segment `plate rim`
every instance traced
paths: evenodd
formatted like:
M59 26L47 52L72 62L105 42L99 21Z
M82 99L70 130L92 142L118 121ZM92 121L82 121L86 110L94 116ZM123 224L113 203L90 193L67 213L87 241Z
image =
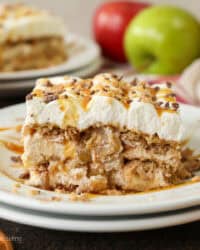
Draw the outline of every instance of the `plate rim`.
M22 224L37 227L56 230L83 232L94 232L98 233L107 232L121 232L136 231L149 230L168 227L173 226L184 224L196 221L200 219L200 208L193 208L186 211L176 213L176 212L163 215L155 217L150 217L152 216L136 219L132 218L128 218L120 220L106 220L106 218L102 220L88 220L87 218L81 219L71 219L66 217L60 218L50 216L44 216L38 213L38 214L32 213L23 209L22 211L17 211L13 208L9 206L2 206L0 203L0 218L5 219Z
M162 212L173 211L178 209L182 209L186 208L193 207L200 205L200 197L191 197L186 200L183 198L177 201L169 202L170 201L155 202L147 205L141 204L132 206L128 206L127 204L123 207L114 206L114 208L112 204L99 204L88 202L81 202L61 201L63 202L55 201L42 201L38 199L31 198L27 196L20 196L16 194L5 192L0 189L0 202L10 205L31 210L35 210L43 212L48 212L54 214L65 214L89 216L107 216L116 215L114 216L130 215L153 214ZM189 185L196 185L199 189L200 183L194 183ZM46 193L51 192L39 189L41 192ZM52 192L51 195L55 197L55 192ZM32 190L36 188L28 187ZM138 193L132 195L142 195ZM155 191L158 192L166 192L165 191ZM66 195L68 198L69 196L67 193Z
M17 80L13 82L7 82L3 84L0 84L0 91L17 90L21 90L26 89L33 88L37 79L38 78L33 78L35 79L29 79ZM100 56L96 58L89 64L74 71L69 72L63 72L55 76L70 75L77 75L84 74L84 75L83 75L79 77L84 77L84 76L88 71L93 72L91 73L98 71L98 70L101 66L103 63L103 61L101 57ZM55 75L50 76L50 77L54 77Z

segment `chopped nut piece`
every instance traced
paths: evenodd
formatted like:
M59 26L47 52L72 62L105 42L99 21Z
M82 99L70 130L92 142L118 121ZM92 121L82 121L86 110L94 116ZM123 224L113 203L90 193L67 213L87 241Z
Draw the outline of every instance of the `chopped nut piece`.
M167 87L170 88L172 87L172 83L170 82L166 82Z
M53 85L50 81L51 80L47 80L45 83L45 86L50 87L54 86Z
M135 78L129 83L133 86L136 86L138 81L137 78Z
M165 108L169 108L169 102L166 102L165 104Z
M154 87L155 92L156 91L159 91L161 89L159 88L161 87L158 86Z
M11 160L14 162L18 163L22 163L22 161L21 156L11 156Z
M19 178L22 179L29 179L30 175L31 174L27 171L25 172L21 174L20 174Z
M44 102L47 103L51 102L59 98L58 97L58 96L50 93L50 94L45 95L44 98Z
M172 103L172 107L175 109L178 109L179 108L179 104L177 103Z
M33 97L32 93L31 93L26 96L26 100L30 100L34 98Z
M156 96L153 96L152 99L153 103L154 102L157 100Z
M164 105L163 104L162 100L161 102L160 100L157 104L160 106Z

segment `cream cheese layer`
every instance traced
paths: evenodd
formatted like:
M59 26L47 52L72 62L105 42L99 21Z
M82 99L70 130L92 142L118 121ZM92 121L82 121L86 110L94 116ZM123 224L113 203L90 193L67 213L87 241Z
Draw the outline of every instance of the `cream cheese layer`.
M0 5L0 26L1 24L0 33L0 44L3 44L7 42L15 42L19 41L37 39L47 37L57 36L62 37L65 32L65 28L63 23L60 18L54 16L45 11L40 10L29 7L22 4L10 4L6 5Z
M121 130L125 128L138 131L152 135L156 133L162 139L177 141L181 141L184 135L184 131L178 109L178 105L170 87L166 84L152 87L143 83L126 83L119 79L115 76L107 74L102 74L90 79L84 80L74 77L60 77L45 79L39 79L34 90L27 98L27 113L25 125L43 125L50 124L64 129L70 126L74 127L81 131L98 124L118 126Z

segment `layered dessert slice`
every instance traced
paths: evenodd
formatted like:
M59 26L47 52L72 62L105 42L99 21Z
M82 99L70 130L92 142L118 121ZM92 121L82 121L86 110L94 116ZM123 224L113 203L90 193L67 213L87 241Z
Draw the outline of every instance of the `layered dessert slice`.
M179 106L172 91L170 82L157 86L150 86L144 82L134 81L130 83L125 82L117 76L112 74L100 74L91 79L82 79L66 76L38 80L34 89L27 97L27 113L23 130L24 152L22 158L24 166L29 172L28 184L46 189L54 190L60 188L66 191L104 193L109 190L132 191L143 191L166 186L176 183L189 176L191 171L182 155L182 142L184 131L179 114Z
M21 4L2 4L0 7L0 71L13 71L43 68L62 63L66 58L66 51L64 39L64 24L59 18L52 15L45 11L37 9Z

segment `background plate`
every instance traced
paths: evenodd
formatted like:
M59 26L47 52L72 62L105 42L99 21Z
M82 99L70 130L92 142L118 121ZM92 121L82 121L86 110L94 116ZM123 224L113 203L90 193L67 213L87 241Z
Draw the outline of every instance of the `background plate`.
M0 84L0 97L3 96L1 97L15 96L13 97L20 96L24 96L34 87L36 79L28 79L24 80L20 80L4 82L4 84ZM99 69L102 65L102 59L99 57L98 57L88 65L79 69L79 70L68 72L63 72L62 75L64 75L68 74L80 77L85 77L92 76L97 73Z

